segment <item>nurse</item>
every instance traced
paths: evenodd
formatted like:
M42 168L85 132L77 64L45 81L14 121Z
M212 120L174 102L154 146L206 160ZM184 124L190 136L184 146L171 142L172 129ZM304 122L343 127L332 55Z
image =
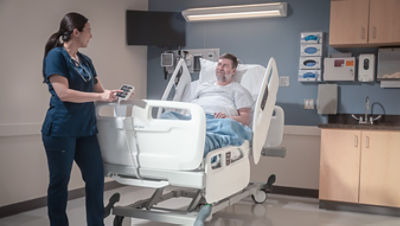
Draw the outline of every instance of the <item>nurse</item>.
M98 143L94 102L98 101L109 102L117 100L116 94L121 90L108 90L104 89L97 75L96 71L90 58L77 50L85 48L92 37L90 25L87 18L77 13L72 12L65 15L61 21L59 30L50 37L45 47L45 53L43 63L43 71L44 81L47 85L51 95L50 104L42 128L42 138L46 152L49 171L49 181L47 201L48 205L48 214L51 226L69 226L66 210L68 195L68 186L72 164L74 160L80 168L85 185L87 226L104 226L103 217L104 213L103 206L104 175L102 161Z

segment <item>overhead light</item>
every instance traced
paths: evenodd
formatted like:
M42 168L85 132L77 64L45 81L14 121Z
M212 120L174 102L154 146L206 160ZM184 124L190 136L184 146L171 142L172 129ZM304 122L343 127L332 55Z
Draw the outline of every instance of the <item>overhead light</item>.
M251 18L274 17L283 17L287 16L287 2L272 2L274 3L252 4L246 5L224 6L215 7L195 8L186 9L182 13L186 21L202 21L219 20L240 19Z

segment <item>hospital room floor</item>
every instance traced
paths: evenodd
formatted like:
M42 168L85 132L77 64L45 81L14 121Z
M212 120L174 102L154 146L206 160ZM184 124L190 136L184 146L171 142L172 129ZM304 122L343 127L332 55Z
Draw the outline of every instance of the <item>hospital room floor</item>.
M365 225L394 226L400 225L400 217L396 217L377 215L348 212L323 210L318 208L318 200L313 198L306 198L271 194L263 205L256 204L249 198L242 201L218 213L216 213L211 221L205 224L207 226L287 226L295 225L300 226L352 226ZM0 226L44 226L49 225L46 214L47 208L41 208L0 219ZM152 192L150 189L143 189L128 187L122 187L104 192L106 200L115 192L121 193L121 200L117 205L124 205L131 204L137 200L149 197ZM70 200L68 204L68 213L71 226L82 226L86 225L85 221L84 198ZM124 221L124 226L132 225L147 226L167 226L172 224L166 224L134 219L131 223ZM106 226L113 226L113 217L108 217L105 221ZM169 204L178 206L183 200L179 200L175 199Z

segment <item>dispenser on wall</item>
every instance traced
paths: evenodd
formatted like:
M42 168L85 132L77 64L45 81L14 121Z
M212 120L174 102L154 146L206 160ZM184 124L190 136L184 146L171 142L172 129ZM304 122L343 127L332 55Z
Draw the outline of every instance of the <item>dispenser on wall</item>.
M375 67L375 55L373 54L360 54L359 58L358 67L358 81L363 82L370 82L374 81Z

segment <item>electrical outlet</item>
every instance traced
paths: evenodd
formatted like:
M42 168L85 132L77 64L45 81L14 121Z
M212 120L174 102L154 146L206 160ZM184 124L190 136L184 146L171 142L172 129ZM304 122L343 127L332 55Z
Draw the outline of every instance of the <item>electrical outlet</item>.
M279 86L282 87L289 87L290 85L290 80L289 76L279 76Z
M304 99L304 109L306 109L310 110L314 109L314 100L312 99Z

